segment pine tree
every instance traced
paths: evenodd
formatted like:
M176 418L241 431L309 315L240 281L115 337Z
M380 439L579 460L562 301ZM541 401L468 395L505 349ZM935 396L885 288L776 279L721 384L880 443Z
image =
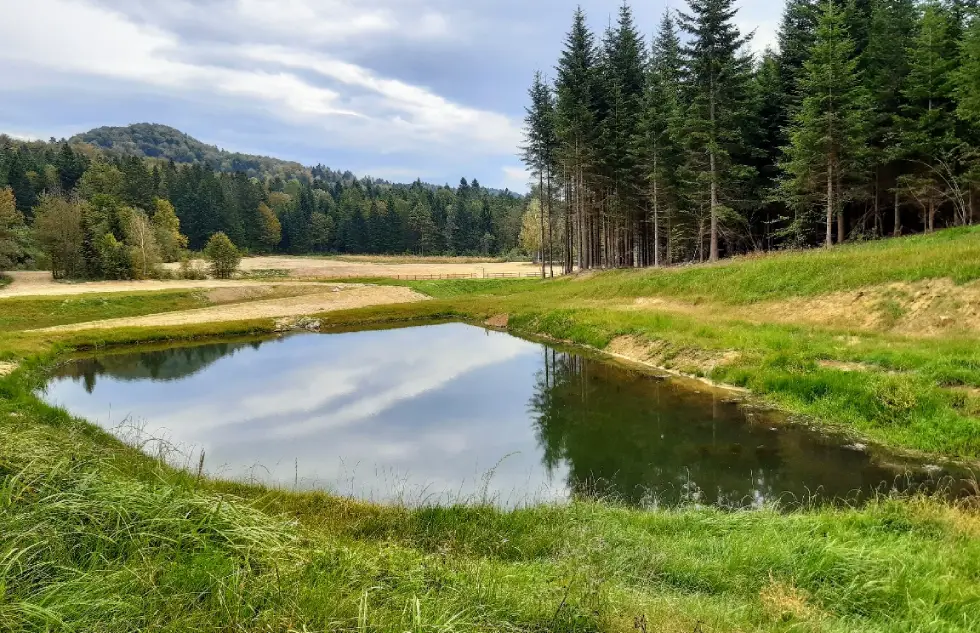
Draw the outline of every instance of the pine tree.
M24 216L16 208L16 199L11 188L0 188L0 273L13 267L20 257L22 250L18 233L24 227Z
M967 145L964 157L968 166L968 170L963 178L967 193L966 223L973 224L975 212L974 192L980 184L980 139L978 139L977 125L980 121L980 21L975 10L972 18L965 27L959 53L959 66L954 75L954 92L957 102L957 115L969 131L965 136Z
M869 117L867 93L862 83L853 41L846 31L846 13L839 9L832 0L825 0L820 17L816 39L799 84L799 92L803 98L799 112L795 116L783 166L788 176L787 185L791 192L815 199L823 191L823 204L826 210L825 246L832 247L834 217L840 217L842 204L849 192L848 180L860 171L865 155L865 142Z
M31 169L31 157L25 149L22 147L12 154L7 168L6 183L13 191L15 197L17 210L29 218L33 215L33 207L39 203L38 193L27 174Z
M683 110L681 102L681 85L682 63L680 42L672 16L668 10L664 15L652 45L642 120L642 141L636 147L638 163L642 166L646 178L647 198L652 220L652 240L646 262L658 266L662 265L663 237L670 232L664 230L676 215L679 190L678 175L682 158L682 142L680 130L683 122Z
M955 27L950 13L936 0L930 0L924 4L917 35L909 52L909 74L903 92L905 102L898 122L900 129L900 150L903 156L918 166L913 173L900 178L901 186L918 204L922 212L923 227L927 232L933 230L938 207L945 201L955 197L956 158L954 153L957 146L953 79L958 57L957 45L953 37Z
M584 12L580 8L575 11L572 27L566 38L565 46L557 68L555 129L559 142L559 160L566 185L566 218L574 218L574 226L567 226L566 234L569 244L567 252L576 252L578 266L585 269L592 266L592 254L591 233L586 215L591 202L587 190L587 173L593 153L592 148L596 120L594 113L596 70L597 62L594 37L587 27Z
M620 9L616 25L608 34L604 44L604 87L608 109L601 126L603 162L607 165L610 196L610 215L605 224L606 260L621 264L640 265L642 244L639 239L640 229L647 224L639 201L644 190L642 169L637 160L637 148L642 138L641 127L645 98L647 60L645 46L635 26L632 12L628 5L623 4Z
M899 166L894 160L901 157L895 147L898 141L895 130L895 122L899 115L903 91L908 78L909 68L907 51L911 44L916 24L916 10L914 0L874 0L871 7L867 47L861 57L861 64L865 84L872 98L873 114L869 137L871 155L870 160L874 169L872 209L876 234L881 236L884 232L879 211L881 205L883 172L891 164L891 171L898 173ZM894 190L896 215L893 231L899 232L901 224L898 214L898 190Z
M783 103L777 124L780 128L787 128L800 104L801 98L797 91L803 72L803 67L814 44L819 15L817 0L787 0L783 12L778 35L778 63L783 95Z
M780 123L788 112L789 102L782 80L779 57L774 51L766 50L755 70L751 84L751 128L747 134L748 147L754 148L750 157L755 177L747 188L748 208L745 213L749 218L749 237L754 245L770 249L775 235L774 225L784 217L785 203L776 193L781 173L778 166L782 156L782 149L786 144L786 128Z
M522 159L532 174L538 176L538 196L543 196L545 179L551 167L553 142L553 113L549 87L540 71L535 73L534 81L529 91L530 103L526 108L524 133L525 139L522 149ZM545 220L543 214L539 214L540 218L541 272L542 277L546 276L546 264L544 255L545 233ZM447 241L452 241L462 210L454 208L447 226ZM465 197L465 191L461 186L456 198Z
M691 169L702 188L706 188L710 215L710 261L716 261L719 256L719 230L721 219L732 211L722 203L726 187L740 170L731 157L743 153L742 124L745 120L748 82L751 60L742 50L747 41L733 22L738 10L733 8L734 0L689 0L690 13L680 13L680 25L690 36L690 42L684 50L687 64L685 83L689 106L686 119L686 131Z

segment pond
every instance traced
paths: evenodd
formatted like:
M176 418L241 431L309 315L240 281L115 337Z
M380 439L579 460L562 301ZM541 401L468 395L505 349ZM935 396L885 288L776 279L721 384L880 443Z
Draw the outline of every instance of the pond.
M505 507L568 499L574 494L593 494L643 506L691 503L747 508L775 501L790 507L800 502L859 501L875 491L929 487L947 476L956 481L961 473L888 454L798 425L784 425L776 414L741 406L727 394L465 324L440 325L327 334L295 334L271 339L119 352L75 359L59 367L45 388L44 398L188 469L197 469L202 451L207 474L292 489L322 489L363 499L412 505L460 502L491 503Z

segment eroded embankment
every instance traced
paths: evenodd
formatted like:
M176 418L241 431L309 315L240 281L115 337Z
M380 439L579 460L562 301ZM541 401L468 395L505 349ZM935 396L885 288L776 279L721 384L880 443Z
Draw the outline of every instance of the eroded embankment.
M957 284L948 279L931 279L912 283L900 282L811 297L776 300L736 306L689 302L657 296L637 298L626 308L634 310L650 310L761 323L801 324L876 332L887 332L916 337L938 337L954 334L980 335L980 282Z

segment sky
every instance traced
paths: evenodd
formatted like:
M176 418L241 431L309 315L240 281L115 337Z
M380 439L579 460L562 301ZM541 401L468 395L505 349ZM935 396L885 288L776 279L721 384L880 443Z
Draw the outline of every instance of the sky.
M232 151L266 155L402 182L458 183L460 177L477 178L482 185L526 191L528 176L517 155L527 90L536 70L552 73L575 7L581 3L594 30L601 32L618 11L618 0L234 0L0 0L0 72L4 91L0 103L0 132L23 138L68 137L98 126L150 122L171 125L198 139ZM738 24L744 33L755 31L752 47L758 51L773 43L782 5L771 0L738 0ZM649 38L667 7L683 8L682 0L633 1L636 23Z

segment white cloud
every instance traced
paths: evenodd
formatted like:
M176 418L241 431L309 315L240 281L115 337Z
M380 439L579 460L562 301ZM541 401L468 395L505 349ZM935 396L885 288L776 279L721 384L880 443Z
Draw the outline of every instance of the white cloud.
M518 166L505 166L501 169L504 175L504 186L513 191L518 192L523 192L528 190L531 179L531 174L526 168Z
M458 104L422 87L381 76L364 67L308 50L260 44L208 46L208 62L193 62L194 47L166 30L133 21L109 7L70 0L34 0L30 3L0 0L4 21L0 23L0 73L5 62L50 73L52 80L66 74L131 82L175 96L211 96L213 107L251 108L264 111L281 120L307 128L314 143L317 136L333 144L375 152L414 151L446 154L463 146L470 155L510 153L520 137L517 124L504 115ZM289 0L286 6L270 0L236 0L230 3L195 7L179 2L170 10L172 15L215 20L225 15L230 23L243 21L264 27L260 34L303 27L292 40L301 42L305 33L330 40L333 30L363 34L389 32L403 27L388 8L355 9L354 3L338 0L323 3ZM423 12L419 26L422 32L438 33L448 28L442 16ZM239 68L242 58L261 68ZM37 85L37 73L31 73L31 86ZM5 87L16 90L16 78Z
M90 0L112 8L140 22L162 24L172 28L186 29L190 27L211 37L231 36L234 40L246 39L257 42L302 42L305 47L326 45L355 44L381 36L403 39L446 39L455 36L447 17L429 7L424 0L222 0L205 4L192 0L174 0L164 3L153 0Z
M736 23L743 35L754 34L749 46L752 51L760 54L768 48L777 49L777 34L782 14L783 2L775 3L770 0L742 0L737 4L739 11L736 17Z

